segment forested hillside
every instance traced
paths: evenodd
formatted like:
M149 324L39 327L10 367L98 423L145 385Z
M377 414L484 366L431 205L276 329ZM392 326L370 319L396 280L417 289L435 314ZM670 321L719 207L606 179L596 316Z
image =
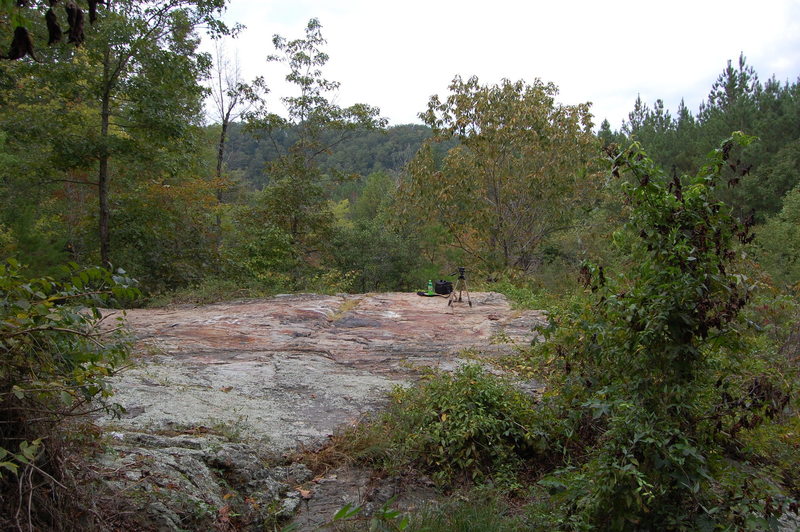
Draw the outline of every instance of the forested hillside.
M396 395L388 413L345 434L338 456L389 475L408 470L433 479L443 497L465 490L451 501L459 511L475 506L507 529L629 530L772 529L793 522L800 496L798 403L800 251L800 80L761 79L743 55L727 63L698 110L636 100L619 130L593 116L590 103L560 101L557 83L539 79L490 81L456 74L445 93L431 97L417 124L394 126L371 104L336 105L339 83L326 77L326 45L320 20L312 19L290 39L277 35L264 57L282 67L292 92L281 98L280 114L265 103L269 79L242 80L223 59L200 51L201 33L232 34L220 18L225 0L189 0L56 3L0 1L0 255L0 361L0 527L44 529L84 511L91 494L66 472L78 441L66 422L111 393L104 381L125 358L124 338L105 339L99 306L140 306L264 297L284 292L354 293L417 290L464 267L471 287L506 293L518 305L548 310L543 343L521 346L507 357L487 357L455 374L441 374ZM533 379L548 390L534 400L518 384ZM420 514L404 522L429 531ZM491 364L516 384L485 371ZM210 92L219 112L205 110ZM445 510L433 520L459 515Z
M426 139L431 136L430 128L422 125L411 124L390 127L381 131L356 131L335 146L330 153L323 154L320 159L320 164L346 174L364 176L377 172L399 175ZM231 125L225 164L229 171L238 176L243 181L259 189L267 183L266 162L275 158L297 141L297 135L290 130L275 136L278 147L267 141L257 139L253 132L248 132L245 124L237 123Z

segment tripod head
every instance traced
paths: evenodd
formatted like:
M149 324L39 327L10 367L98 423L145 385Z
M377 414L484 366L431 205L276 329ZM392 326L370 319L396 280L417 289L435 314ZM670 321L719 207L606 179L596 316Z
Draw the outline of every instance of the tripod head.
M465 272L466 268L464 267L458 267L458 271L450 274L452 276L458 275L458 279L461 280L465 280Z

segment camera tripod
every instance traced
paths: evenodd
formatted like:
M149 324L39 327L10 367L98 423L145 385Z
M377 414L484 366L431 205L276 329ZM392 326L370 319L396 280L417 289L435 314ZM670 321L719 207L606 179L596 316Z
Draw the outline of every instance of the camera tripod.
M462 302L462 292L466 292L467 301L470 307L473 307L467 286L465 276L465 268L459 266L458 271L458 278L455 283L448 299L448 306L451 306L453 302ZM458 292L458 296L456 298L456 291Z

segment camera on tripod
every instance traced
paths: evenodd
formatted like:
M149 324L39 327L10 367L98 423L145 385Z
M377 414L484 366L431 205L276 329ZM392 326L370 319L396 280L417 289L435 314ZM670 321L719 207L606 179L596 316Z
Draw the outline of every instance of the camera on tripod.
M472 307L471 299L467 288L465 275L466 269L465 267L457 267L457 273L458 277L448 299L448 306L451 306L453 302L462 302L462 292L466 292L467 301L470 307ZM454 273L450 275L456 275L456 271ZM456 292L459 294L456 296Z

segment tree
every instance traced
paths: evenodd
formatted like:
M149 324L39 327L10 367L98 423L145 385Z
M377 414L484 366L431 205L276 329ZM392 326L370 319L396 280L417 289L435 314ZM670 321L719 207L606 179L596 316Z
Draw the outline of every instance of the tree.
M796 290L800 288L800 186L797 186L786 195L783 200L783 208L779 213L768 219L758 234L757 242L761 250L761 260L765 267L778 283L792 287Z
M356 131L330 149L329 153L323 153L316 159L320 167L347 174L355 174L366 176L374 172L388 172L398 176L422 144L431 134L430 128L421 124L407 124L380 129L372 128ZM225 165L228 171L240 174L243 182L261 189L266 183L266 176L264 170L266 163L282 155L297 139L292 131L279 132L275 131L268 142L259 142L240 123L233 123L229 129L229 136L226 145L226 158ZM348 184L351 190L359 187L359 183ZM334 142L335 138L327 139L323 142ZM277 147L271 143L272 138L277 142ZM339 134L335 132L330 136L334 137Z
M673 157L673 161L665 161L661 163L666 168L670 168L675 167L677 172L686 173L691 171L699 160L702 149L698 144L697 139L698 131L697 122L692 114L686 106L682 98L676 113L674 144L672 151Z
M741 187L717 187L715 194L742 215L755 211L756 220L763 223L769 215L777 213L781 204L775 199L782 197L798 183L797 174L793 169L796 149L792 146L800 137L800 83L780 83L773 76L762 85L754 68L747 64L745 56L741 53L736 64L730 60L714 82L707 98L694 118L682 100L673 119L660 100L656 100L652 110L638 97L623 130L631 139L640 142L654 160L668 171L688 172L702 163L704 154L731 131L739 130L758 137L760 141L745 148L734 148L737 152L735 159L747 160L751 168L746 175L738 177ZM611 131L601 128L602 138L608 139Z
M650 111L646 103L643 102L640 94L637 94L637 98L634 104L634 108L628 115L628 121L623 123L622 130L624 133L630 137L636 136L644 125Z
M111 136L112 117L119 114L123 120L130 120L127 127L122 120L114 126L140 134L139 139L159 142L151 148L162 148L184 133L184 128L198 118L203 91L197 82L209 66L206 58L197 53L197 41L192 33L199 24L207 23L221 29L215 16L224 6L225 0L204 1L170 0L152 6L133 2L111 5L123 15L115 25L108 24L108 40L94 48L94 59L103 69L95 87L100 106L100 138L102 148L98 156L99 232L101 264L110 264L110 249L109 162L114 151ZM133 103L129 108L121 104L124 97L131 98Z
M732 131L741 131L755 136L755 118L758 113L756 96L762 90L753 66L747 65L745 56L740 54L737 67L734 67L732 61L728 60L726 67L713 84L706 103L701 106L698 116L702 126L700 130L702 134L698 139L704 151L712 148L720 138L725 138ZM746 200L743 196L743 188L718 190L719 197L739 211L746 212ZM747 161L754 161L752 153L747 153Z
M215 223L216 189L203 173L167 181L152 179L133 182L115 194L115 264L124 265L126 270L135 273L142 289L151 294L198 283L219 263L218 235L214 231Z
M536 263L535 250L550 235L572 225L575 210L596 182L590 165L597 152L598 141L591 131L592 124L588 104L569 106L555 103L556 86L536 79L533 84L505 80L499 85L481 85L475 76L466 81L457 76L450 85L450 95L442 102L437 95L430 99L427 111L419 115L434 131L436 141L455 139L460 143L448 151L443 161L438 165L431 142L422 149L409 166L409 179L403 184L404 204L425 222L443 226L459 247L489 270L509 268L528 270Z
M752 66L747 65L744 54L740 54L738 61L738 67L734 68L730 59L726 67L714 83L708 97L708 103L703 109L704 119L709 119L715 115L725 117L723 128L727 128L728 131L749 129L752 124L753 113L755 109L754 100L756 95L760 90L760 85L757 74Z
M218 203L223 203L223 192L227 186L223 178L223 168L228 130L231 123L243 118L247 119L250 112L254 109L257 114L264 105L264 98L268 90L263 77L258 77L249 83L243 82L237 55L232 62L226 55L222 43L218 40L215 47L214 69L211 87L211 93L215 117L219 122L220 130L217 153L215 177ZM217 214L217 226L221 222L219 214Z
M48 181L68 181L93 187L98 192L97 227L100 261L104 266L112 261L111 242L112 182L125 176L136 179L172 176L191 164L193 127L200 125L204 90L198 80L208 72L210 60L197 50L198 40L195 31L201 24L217 35L229 30L215 18L225 4L225 0L172 0L156 3L121 0L112 3L105 11L102 23L93 28L90 37L81 48L53 48L46 64L14 64L16 79L30 86L28 92L9 90L13 111L5 115L4 129L11 131L34 129L21 137L45 145L44 157L40 157L42 174L50 173ZM63 174L54 180L54 169Z
M601 123L598 133L598 138L601 142L602 146L606 147L612 144L621 144L626 140L625 135L617 131L612 131L611 126L608 120L604 119Z
M366 177L360 193L353 202L345 198L342 204L350 208L346 217L338 219L333 232L326 260L344 274L349 274L355 290L362 292L384 290L413 290L421 278L429 279L434 275L437 269L426 261L419 246L420 236L418 227L406 227L395 218L395 202L397 198L397 180L388 174L381 172L375 172Z
M250 127L257 135L268 138L280 156L268 163L266 171L269 181L262 192L259 208L265 219L289 234L300 255L304 255L314 250L331 227L332 219L323 185L324 172L319 163L320 157L360 130L384 128L387 120L379 117L379 110L366 104L357 104L343 108L331 102L328 95L339 87L339 83L327 80L322 75L322 67L328 62L328 56L321 48L325 43L321 33L321 23L316 19L310 19L303 38L290 41L276 34L272 42L280 55L269 56L268 60L286 63L290 69L285 79L298 90L299 94L282 98L287 111L286 118L273 113L251 122ZM290 131L297 139L285 149L279 139Z
M777 419L789 400L780 381L762 373L753 375L740 351L742 343L739 315L755 288L744 274L736 272L739 247L752 241L751 220L737 220L728 206L714 199L713 188L724 183L723 170L733 164L740 173L745 167L732 159L734 144L748 144L754 139L737 132L710 155L710 160L696 175L668 176L635 144L625 152L612 154L612 175L629 177L622 187L630 220L613 238L630 257L630 270L613 276L593 264L586 264L583 272L592 300L576 314L561 322L559 339L543 347L564 361L564 386L556 401L563 409L554 418L573 418L566 439L583 434L580 453L588 459L578 467L568 467L545 483L561 489L574 529L663 530L713 529L720 525L762 530L774 527L782 510L752 483L751 466L735 447L737 432ZM733 497L734 489L744 495Z

